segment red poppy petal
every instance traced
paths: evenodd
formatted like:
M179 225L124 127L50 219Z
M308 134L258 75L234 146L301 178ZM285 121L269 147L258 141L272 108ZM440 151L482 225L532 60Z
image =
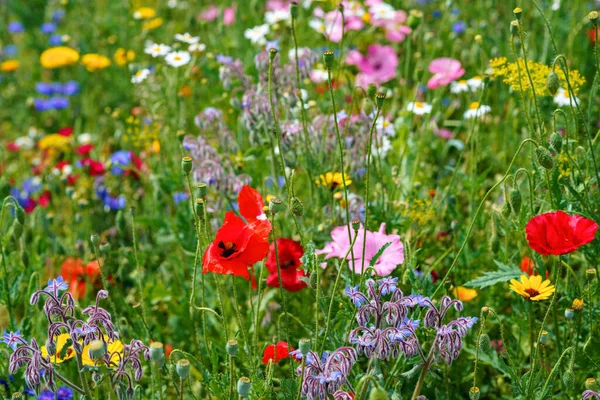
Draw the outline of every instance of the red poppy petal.
M264 215L263 206L264 208L264 203L262 198L260 194L254 189L248 186L243 186L238 196L238 200L239 208L241 214L248 222L252 222L256 221L258 216Z

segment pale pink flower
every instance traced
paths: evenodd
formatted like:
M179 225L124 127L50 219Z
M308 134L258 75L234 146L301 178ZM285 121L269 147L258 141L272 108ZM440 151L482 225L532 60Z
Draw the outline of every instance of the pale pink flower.
M397 73L398 58L392 46L370 45L368 49L368 55L366 56L355 50L349 51L346 61L348 65L354 65L358 68L359 72L356 78L356 85L366 88L370 84L374 84L379 85L395 78Z
M388 41L396 43L401 42L412 32L411 28L405 24L407 20L407 13L401 10L395 11L395 18L387 24L386 24L384 28L386 32L386 38Z
M229 26L233 24L235 22L236 16L237 4L233 3L231 7L228 7L224 9L223 18L223 23L225 26Z
M210 5L203 11L199 14L198 18L202 21L209 22L213 21L218 18L219 14L219 8L215 5Z
M367 231L366 242L364 240L364 231L362 226L358 231L356 240L353 248L354 258L352 258L352 252L348 251L351 243L348 235L347 226L342 226L334 228L331 233L333 241L326 244L322 250L317 250L315 254L326 254L325 259L336 258L342 258L348 254L347 261L350 269L359 274L362 272L363 262L362 256L363 244L366 243L365 250L364 267L367 268L371 263L376 254L385 246L389 244L376 260L373 266L379 276L386 276L391 274L396 267L404 262L404 249L399 236L386 234L386 224L382 223L378 232ZM354 231L351 236L354 238Z
M266 4L266 10L269 11L277 11L282 10L287 11L291 8L290 7L291 0L268 0Z
M453 81L461 77L465 72L461 65L460 61L450 58L439 58L432 60L429 66L429 71L434 74L427 83L427 87L430 89L436 89L436 88L449 85Z

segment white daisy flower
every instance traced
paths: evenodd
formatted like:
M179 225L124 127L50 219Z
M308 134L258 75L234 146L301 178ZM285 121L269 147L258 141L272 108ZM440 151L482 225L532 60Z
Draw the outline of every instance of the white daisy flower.
M27 150L34 148L34 142L31 138L26 136L21 136L23 137L20 137L15 140L15 144L21 149L29 149Z
M468 110L464 113L464 118L467 119L477 118L489 113L491 111L491 107L486 105L483 105L478 102L474 102L469 105L469 106Z
M286 21L290 19L291 15L289 9L285 10L281 10L269 11L265 12L265 22L270 25L272 25L282 21Z
M394 8L390 5L382 2L383 3L376 4L370 7L369 9L372 19L379 20L392 20L395 18L396 12Z
M407 110L412 112L416 115L421 115L430 114L433 107L429 104L424 102L409 102L407 106Z
M314 18L309 21L309 26L319 33L325 33L326 29L326 25L323 20L315 18Z
M190 34L186 32L187 33L181 34L175 34L175 39L181 42L192 44L198 43L200 39L199 37L195 37Z
M382 137L372 143L372 152L374 156L380 156L384 158L391 149L392 151L392 145L390 139L386 136L382 136Z
M152 44L147 45L147 46L144 51L147 54L149 54L153 57L163 56L167 55L170 51L171 47L164 44L150 43Z
M77 136L77 142L80 144L88 144L92 142L92 135L89 133L83 133Z
M458 80L460 81L455 81L451 83L450 87L450 91L455 94L464 93L464 92L468 92L470 91L470 87L467 80Z
M557 93L554 97L554 103L561 107L564 106L570 106L571 104L575 105L575 102L579 103L579 99L576 97L570 97L569 92L563 88L559 88L559 89Z
M188 51L191 53L200 53L205 51L206 49L206 45L203 43L193 43L195 44L191 44L188 48Z
M132 76L131 81L132 83L137 84L138 84L146 80L150 74L150 70L146 68L139 70L136 74Z
M394 136L395 134L395 130L394 126L391 122L384 118L379 118L376 123L376 127L378 131L384 135L390 136Z
M178 68L179 67L187 64L190 62L191 58L190 54L186 51L176 51L170 53L165 56L165 60L168 65Z
M472 91L476 91L484 86L483 78L479 76L475 76L475 77L468 79L467 82L468 85Z
M265 36L269 33L269 25L265 24L259 25L254 27L250 29L246 29L244 33L245 37L255 44L264 45L266 42Z
M178 0L168 0L167 5L168 8L172 9L176 8L178 4Z

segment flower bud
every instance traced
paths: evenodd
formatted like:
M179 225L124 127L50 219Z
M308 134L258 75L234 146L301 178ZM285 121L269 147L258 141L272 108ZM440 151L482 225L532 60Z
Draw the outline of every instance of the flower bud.
M565 309L565 318L569 320L571 320L574 316L574 310L570 308L566 308L568 309Z
M479 388L475 386L476 387L471 387L469 391L469 396L470 400L478 400L480 397L480 390Z
M591 23L595 26L596 26L598 21L599 15L598 11L591 11L588 15L588 17Z
M518 36L519 32L519 21L517 20L512 20L510 24L510 32L512 36Z
M568 370L564 372L562 379L564 384L569 388L573 387L575 378L574 373L571 369L568 369Z
M204 218L205 208L205 203L203 199L201 198L197 198L195 202L195 211L198 217L202 219Z
M22 236L23 232L23 226L19 221L18 219L14 219L12 224L10 228L10 232L9 236L11 236L15 238L15 239L19 239Z
M276 48L272 47L269 50L269 57L271 63L275 58L278 52Z
M407 22L410 28L414 30L415 29L419 26L423 18L423 13L422 11L413 9L409 11L409 14Z
M107 352L107 348L106 343L100 340L94 340L90 342L89 349L89 355L92 360L98 360L102 358L106 353Z
M251 381L249 378L245 377L241 377L238 381L237 386L238 393L241 398L245 397L249 394L251 387Z
M284 206L281 200L275 197L272 197L269 202L269 211L274 215L278 213L279 212L283 211L284 207Z
M301 353L303 356L304 357L308 354L311 349L311 339L307 338L303 338L299 340L299 349Z
M509 202L513 212L518 215L521 209L522 201L522 196L520 190L517 188L513 188L510 193L509 200Z
M291 208L292 214L298 217L300 217L303 215L303 211L304 207L302 201L301 203L300 199L294 196L292 199L291 204Z
M553 149L557 152L560 153L562 146L563 137L557 132L554 132L550 137L550 144Z
M181 379L185 379L189 374L190 370L190 362L186 359L182 359L177 362L176 367L176 371L178 375Z
M152 342L149 347L150 349L150 360L156 363L160 363L163 360L164 356L164 347L163 343L159 342Z
M386 98L386 94L381 92L378 92L375 96L375 100L377 109L381 110L382 107L385 99Z
M205 183L201 183L197 185L197 187L198 197L203 199L207 196L208 188L206 184Z
M574 299L571 308L575 311L580 311L582 310L584 306L584 302L583 298L581 299Z
M13 393L11 398L14 399L21 399L22 397L22 393L20 392L17 392Z
M491 351L491 347L490 338L488 334L487 333L483 333L479 338L479 345L481 350L485 353L487 353Z
M98 373L97 371L93 371L92 374L92 380L95 384L99 383L102 379L102 374Z
M100 241L100 238L98 234L96 233L92 233L90 237L90 241L94 247L97 247Z
M589 378L587 378L584 385L587 390L597 391L598 389L598 384L595 378L591 377Z
M376 386L370 391L369 396L369 400L387 400L390 398L385 390L385 389Z
M586 270L586 280L589 282L593 281L596 276L596 271L594 268L590 268Z
M369 84L367 87L367 96L371 99L375 98L376 92L377 94L377 86L374 84Z
M520 21L522 16L523 10L519 7L518 7L513 10L513 13L516 19Z
M233 339L227 341L226 348L227 353L232 357L235 357L237 354L239 350L239 346L237 341Z
M294 1L293 0L290 4L290 14L293 20L298 18L299 10L298 3Z
M547 331L546 330L542 330L540 336L540 342L542 345L546 345L548 341L549 337L549 335Z
M55 341L52 341L48 339L46 342L46 349L49 356L54 356L56 353L56 345Z
M542 146L538 146L535 150L535 153L537 160L542 167L549 170L553 168L554 166L554 161L551 154L550 154L549 150Z
M19 206L17 206L15 212L15 216L18 221L21 225L24 225L25 223L25 212L23 208Z
M184 157L183 156L181 163L183 172L187 175L191 172L193 161L192 163L192 158L188 156Z
M553 71L551 72L550 72L547 78L546 87L547 88L549 93L553 96L557 93L560 86L558 75Z
M110 243L106 242L102 242L99 246L99 250L101 254L105 255L106 254L110 251Z
M182 143L186 135L186 132L183 130L178 130L177 133L177 137L180 143Z
M330 50L328 50L323 53L323 59L325 66L328 71L331 71L334 61L334 52Z
M506 202L505 201L501 209L501 214L506 218L508 218L509 217L511 213L511 209L508 203Z
M481 308L481 311L485 314L487 314L489 311L489 307L485 306Z
M356 232L360 229L360 219L357 218L353 218L351 221L351 225L353 230Z

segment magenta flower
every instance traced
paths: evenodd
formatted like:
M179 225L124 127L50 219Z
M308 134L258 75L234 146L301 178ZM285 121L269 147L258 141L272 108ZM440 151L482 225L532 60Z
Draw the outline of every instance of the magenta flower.
M366 269L371 263L376 254L385 246L389 244L376 260L373 266L379 276L386 276L392 273L395 268L404 261L404 249L402 244L398 235L387 235L385 232L386 228L385 223L382 223L378 232L367 231L366 240L364 265ZM348 254L347 258L350 269L360 274L363 266L362 257L364 238L364 231L362 227L358 230L358 236L354 245L353 251L349 253L350 243L350 239L348 235L347 226L341 226L333 229L331 233L333 241L326 244L324 248L316 251L316 254L326 254L325 259L336 258L343 258Z
M230 7L225 8L223 15L223 23L225 26L229 26L233 24L235 22L236 16L237 4L235 3Z
M277 11L281 10L285 11L289 10L290 6L291 0L268 0L266 4L266 10L269 11Z
M462 67L460 61L450 58L438 58L431 61L429 67L429 71L434 74L427 83L427 87L430 89L435 89L439 87L446 86L463 75L465 71Z
M368 49L368 55L366 56L355 50L350 51L346 60L347 64L354 65L358 68L359 72L356 78L356 85L366 88L370 84L380 85L395 78L397 73L398 58L392 46L370 45Z
M213 21L218 18L219 14L219 8L215 5L214 4L209 6L205 9L198 15L198 19L205 22L209 22Z

